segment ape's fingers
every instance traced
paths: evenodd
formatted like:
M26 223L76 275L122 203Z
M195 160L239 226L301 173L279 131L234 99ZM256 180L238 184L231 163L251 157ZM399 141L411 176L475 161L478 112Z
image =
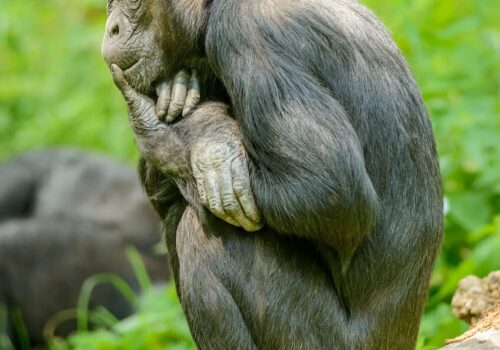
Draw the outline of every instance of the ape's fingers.
M205 188L203 179L203 175L196 166L192 166L193 171L193 175L196 181L196 184L200 200L202 205L208 208L209 204L208 203L208 199Z
M117 65L112 63L111 67L111 71L113 79L114 82L117 87L122 93L127 100L128 98L127 94L128 95L132 93L133 93L133 88L132 90L126 79L123 70Z
M245 230L250 232L258 230L260 227L247 218L234 192L233 185L233 179L231 173L231 169L229 168L223 172L219 173L218 184L220 192L222 204L224 211L235 221Z
M187 94L188 85L190 77L189 74L186 70L182 70L175 76L173 85L170 105L168 109L167 116L166 120L168 123L173 121L180 116L184 106L186 100Z
M182 116L184 117L190 113L193 109L199 102L201 98L200 89L200 85L196 69L192 69L191 76L189 82L187 95L183 111L182 112Z
M251 229L246 231L256 231L262 228L261 217L252 193L249 176L247 163L246 162L244 156L239 156L233 160L231 165L233 190L246 217L251 220L252 224Z
M156 87L156 90L158 98L156 106L156 113L159 119L163 120L167 112L171 99L171 91L172 89L171 82L167 82L165 81Z
M213 171L209 171L204 179L204 183L208 201L208 208L214 215L223 220L235 226L239 226L239 224L226 213L223 207L220 192L217 181L217 174Z

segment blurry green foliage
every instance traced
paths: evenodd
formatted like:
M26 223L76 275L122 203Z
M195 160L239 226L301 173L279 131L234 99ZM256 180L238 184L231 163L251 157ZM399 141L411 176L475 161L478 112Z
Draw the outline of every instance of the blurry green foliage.
M28 1L0 0L0 158L37 146L70 145L88 149L97 149L122 159L132 161L137 157L131 132L128 126L126 108L100 55L100 44L105 18L105 0L80 0L76 1L54 0L34 0Z
M123 321L116 323L108 329L103 329L91 332L81 331L65 340L54 340L49 350L67 350L71 349L78 350L157 350L192 350L196 349L189 330L187 323L184 319L174 286L164 289L148 289L140 299L137 313Z
M453 317L448 303L460 278L471 273L483 276L493 269L500 269L500 24L498 18L499 0L386 0L364 0L388 26L407 57L421 87L431 115L439 150L445 193L449 201L449 212L446 218L446 239L433 276L429 302L421 329L419 349L436 349L446 337L452 337L465 330L465 325ZM100 56L100 40L105 20L105 0L0 0L0 159L33 147L56 145L71 145L88 149L96 149L133 163L137 155L128 125L125 106ZM172 288L165 291L150 292L145 298L138 314L106 330L90 333L78 333L65 344L58 342L58 349L74 348L79 349L186 349L194 346L185 340L188 333Z

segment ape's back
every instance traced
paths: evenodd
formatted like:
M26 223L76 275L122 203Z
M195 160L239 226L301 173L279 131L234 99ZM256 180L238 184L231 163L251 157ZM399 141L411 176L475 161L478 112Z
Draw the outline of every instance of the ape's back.
M379 326L380 335L374 340L373 349L397 348L398 339L403 349L408 339L415 339L419 320L414 316L422 313L426 297L432 265L441 243L443 231L442 194L437 153L429 118L419 90L407 63L388 32L369 10L355 2L341 1L321 2L329 11L317 11L312 31L324 33L327 19L331 28L329 40L319 41L322 46L317 48L317 52L321 52L321 59L310 63L317 73L318 80L325 82L336 100L340 102L349 117L363 148L365 166L378 197L378 217L371 235L361 243L350 264L348 273L341 277L334 274L334 281L355 313L373 303L379 303L372 313L377 314L377 309L385 313L393 305L394 315L390 319L382 314L374 317ZM389 340L384 332L392 332L396 339Z

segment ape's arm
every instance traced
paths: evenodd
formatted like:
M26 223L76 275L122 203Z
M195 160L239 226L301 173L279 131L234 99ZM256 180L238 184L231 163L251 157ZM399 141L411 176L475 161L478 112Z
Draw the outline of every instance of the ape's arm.
M365 167L361 144L345 110L307 65L307 58L294 53L288 37L276 37L281 33L294 37L294 28L283 21L291 18L275 19L273 14L263 14L256 10L246 10L244 18L233 18L239 2L227 1L214 6L225 7L214 9L209 20L206 46L210 62L226 87L231 98L244 143L250 159L251 186L258 206L266 224L283 233L300 235L325 242L336 248L342 258L348 259L359 243L371 230L375 222L378 203L377 196ZM305 40L297 35L296 40Z

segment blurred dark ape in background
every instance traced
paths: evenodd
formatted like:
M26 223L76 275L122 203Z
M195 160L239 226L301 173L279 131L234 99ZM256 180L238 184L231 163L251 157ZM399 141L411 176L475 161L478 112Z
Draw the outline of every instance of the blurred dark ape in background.
M128 247L135 246L139 252L153 283L166 282L169 273L166 257L154 249L160 239L159 230L159 221L146 199L134 169L102 156L69 149L50 149L24 154L0 165L0 302L8 311L8 333L15 345L19 343L19 330L14 326L13 319L21 317L32 345L43 344L45 340L43 333L48 321L63 310L75 310L82 285L86 279L100 273L113 273L124 279L134 291L139 292L139 285L126 251ZM90 307L103 306L118 318L124 318L133 311L133 305L110 284L106 283L96 287L91 294ZM76 327L74 316L69 320L52 323L54 335L66 335Z

